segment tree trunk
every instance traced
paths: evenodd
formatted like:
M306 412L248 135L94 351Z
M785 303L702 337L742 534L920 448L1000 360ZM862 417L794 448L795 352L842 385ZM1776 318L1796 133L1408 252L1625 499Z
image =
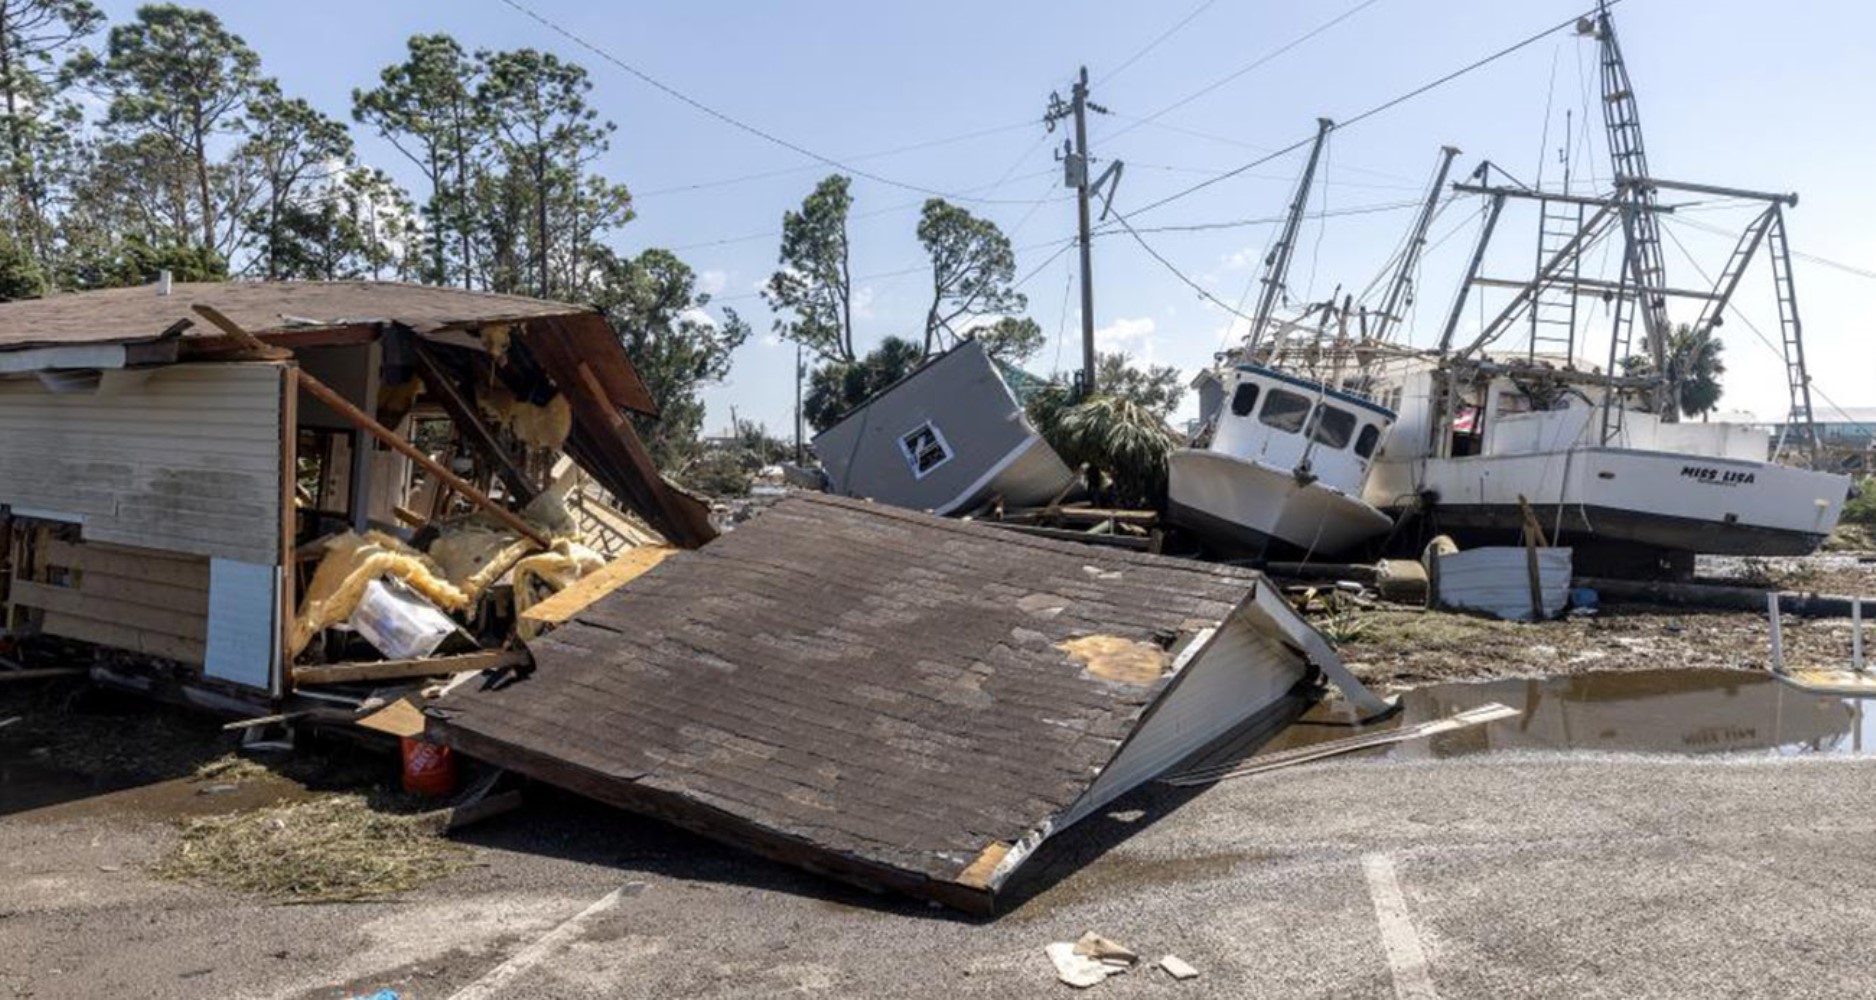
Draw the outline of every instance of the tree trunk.
M548 198L546 179L547 166L545 144L539 147L536 165L537 244L539 296L544 299L549 297L548 214L547 202Z
M841 305L842 311L841 352L844 360L850 362L854 360L852 313L851 301L852 295L848 244L845 235L843 222L843 235L841 253Z

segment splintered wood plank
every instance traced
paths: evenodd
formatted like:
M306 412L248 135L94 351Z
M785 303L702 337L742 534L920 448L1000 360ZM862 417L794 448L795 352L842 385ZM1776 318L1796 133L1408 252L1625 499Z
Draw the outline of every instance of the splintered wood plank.
M296 685L313 685L435 676L521 665L531 662L527 652L506 650L488 650L468 654L401 660L392 660L318 666L304 666L293 668L293 680Z
M203 640L186 638L142 630L122 624L96 620L59 612L47 611L40 626L44 633L196 665L202 664L206 658L206 644Z
M674 546L647 546L632 550L531 607L521 615L524 638L530 638L546 626L564 623L603 597L619 589L650 570L678 551Z
M44 563L49 566L73 569L207 592L209 579L209 558L200 556L151 550L140 550L112 545L51 541L42 547Z
M16 604L103 622L111 622L134 629L205 642L207 635L207 615L171 608L155 607L100 598L76 589L16 580L12 586L11 601Z

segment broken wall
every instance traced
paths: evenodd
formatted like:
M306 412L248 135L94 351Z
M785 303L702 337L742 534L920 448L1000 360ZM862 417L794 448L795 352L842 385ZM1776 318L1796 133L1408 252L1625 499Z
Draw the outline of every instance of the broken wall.
M78 383L68 392L52 392L37 377L0 380L0 503L13 507L15 515L81 524L84 539L270 565L280 559L282 366L220 363L104 373L94 384Z

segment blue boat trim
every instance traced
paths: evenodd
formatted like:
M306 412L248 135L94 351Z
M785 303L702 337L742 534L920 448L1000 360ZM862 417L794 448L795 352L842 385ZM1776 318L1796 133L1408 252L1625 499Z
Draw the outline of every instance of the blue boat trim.
M1323 394L1338 401L1359 407L1380 415L1391 423L1398 417L1396 413L1381 405L1340 390L1328 387L1314 381L1252 364L1242 363L1236 366L1236 370L1266 377Z

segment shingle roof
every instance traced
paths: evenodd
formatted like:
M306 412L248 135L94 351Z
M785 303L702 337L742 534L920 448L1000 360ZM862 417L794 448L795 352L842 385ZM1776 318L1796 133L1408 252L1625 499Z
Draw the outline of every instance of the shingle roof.
M211 305L254 334L308 326L337 326L394 321L420 331L591 312L591 308L524 297L393 282L353 281L319 282L235 282L175 283L167 297L148 286L59 294L47 298L0 303L0 350L40 346L135 342L157 338L179 320L194 320L196 326L184 335L217 333L190 310L193 304Z
M482 759L826 872L946 899L989 895L967 871L995 846L1016 844L1076 802L1173 676L1136 684L1096 677L1056 644L1092 634L1165 646L1228 617L1260 578L1248 570L1038 539L858 501L817 497L789 500L700 550L678 554L530 646L538 666L530 678L494 692L459 690L437 704L432 734Z

